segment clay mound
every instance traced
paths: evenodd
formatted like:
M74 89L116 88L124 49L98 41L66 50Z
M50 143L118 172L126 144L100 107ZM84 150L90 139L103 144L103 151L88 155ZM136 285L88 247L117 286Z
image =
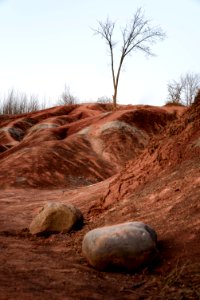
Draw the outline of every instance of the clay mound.
M111 184L103 202L101 201L99 208L107 207L112 203L120 200L131 195L139 188L144 185L160 178L166 174L170 174L181 169L186 173L191 171L192 176L196 177L199 172L198 170L199 166L200 144L200 101L196 101L190 108L186 109L184 113L178 118L170 123L167 127L157 135L153 136L144 151L134 159L127 162L125 167L116 175Z
M16 116L10 116L0 119L0 141L1 139L0 156L1 166L0 173L1 187L36 187L40 188L49 187L54 188L59 187L68 188L92 184L103 180L115 174L124 166L127 161L136 157L144 150L152 136L158 134L166 125L170 121L176 118L175 112L168 112L162 108L137 106L121 107L116 111L108 111L109 106L97 104L88 104L86 105L77 105L57 107L37 112Z

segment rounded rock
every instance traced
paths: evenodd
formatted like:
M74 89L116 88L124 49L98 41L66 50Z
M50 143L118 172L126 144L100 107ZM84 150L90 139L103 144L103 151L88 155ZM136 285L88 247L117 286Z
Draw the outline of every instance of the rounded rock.
M157 236L155 231L148 225L141 222L130 222L116 225L97 228L88 232L85 236L83 240L82 247L83 254L86 258L90 265L99 270L104 270L113 267L121 268L130 271L135 270L152 261L156 256L158 252L156 248Z
M29 230L31 234L53 233L66 232L70 231L73 228L77 225L82 223L83 219L83 218L82 214L80 210L74 206L70 204L64 204L57 202L49 202L44 206L40 212L33 220L30 225Z

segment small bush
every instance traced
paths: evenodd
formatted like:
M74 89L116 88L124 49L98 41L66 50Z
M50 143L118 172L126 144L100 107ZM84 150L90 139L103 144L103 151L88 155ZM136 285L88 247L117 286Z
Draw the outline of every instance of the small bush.
M170 100L166 102L165 105L166 106L183 106L181 107L185 106L185 105L181 103L176 101L172 101L172 99L170 102Z

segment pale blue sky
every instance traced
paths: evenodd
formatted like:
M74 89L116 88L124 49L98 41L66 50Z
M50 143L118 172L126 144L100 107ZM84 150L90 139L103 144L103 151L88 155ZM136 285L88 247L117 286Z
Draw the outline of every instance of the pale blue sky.
M118 99L120 103L163 105L167 96L167 82L172 79L177 79L183 73L190 71L200 73L200 0L170 0L166 1L156 0L0 0L0 96L4 95L11 88L29 94L36 94L41 100L45 97L49 105L54 104L64 89L65 84L70 85L71 92L82 101L95 101L98 97L105 96L111 97L113 93L112 81L110 69L110 62L105 43L100 37L94 36L90 27L96 27L98 20L105 20L107 16L117 21L119 31L116 31L116 40L120 39L120 29L132 16L138 7L143 7L146 17L152 20L152 25L160 25L168 36L166 40L155 45L152 50L158 55L147 59L143 54L133 53L131 57L127 57L120 80Z

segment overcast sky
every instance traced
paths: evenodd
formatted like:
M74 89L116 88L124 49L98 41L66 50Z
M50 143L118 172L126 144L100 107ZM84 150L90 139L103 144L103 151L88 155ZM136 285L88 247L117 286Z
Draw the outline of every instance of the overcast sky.
M97 20L105 20L108 16L117 22L115 38L120 41L120 30L133 15L138 7L142 7L145 13L145 17L152 20L152 25L160 25L167 35L167 39L153 46L153 50L158 56L147 58L141 53L134 53L126 59L119 85L118 102L126 104L143 104L164 105L167 95L167 81L174 79L178 79L180 75L186 72L200 73L200 0L170 0L166 1L156 0L0 0L0 96L6 94L9 89L13 88L18 91L37 95L41 99L46 98L50 105L55 102L64 89L65 84L69 86L72 93L82 101L95 101L98 97L105 96L112 97L113 91L109 57L105 42L98 36L94 36L91 28L97 27ZM120 54L116 50L116 57Z

